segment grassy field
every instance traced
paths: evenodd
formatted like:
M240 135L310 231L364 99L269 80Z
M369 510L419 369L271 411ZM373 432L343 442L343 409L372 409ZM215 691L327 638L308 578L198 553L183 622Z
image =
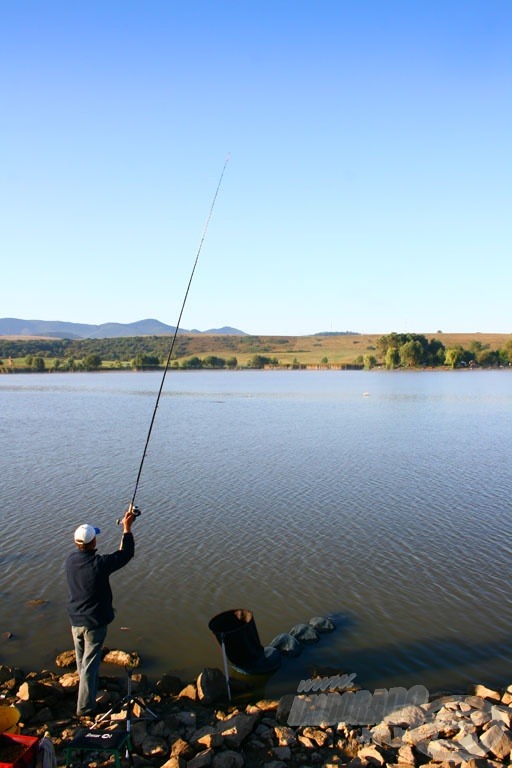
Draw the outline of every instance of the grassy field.
M281 365L291 364L295 361L308 365L320 364L323 358L327 358L328 364L353 364L358 356L368 354L376 354L376 342L383 334L352 334L350 335L308 336L194 336L180 337L186 350L178 349L175 358L180 362L195 355L202 358L208 355L215 355L226 359L235 355L240 366L245 366L252 356L256 354L277 359ZM478 341L484 346L489 345L490 350L503 348L508 340L512 339L512 334L454 334L424 333L427 339L437 338L447 348L461 346L466 349L470 348L472 342Z
M238 366L245 367L255 354L277 360L280 365L322 365L322 361L327 360L328 365L350 365L355 363L358 357L371 354L378 358L377 341L383 334L316 335L310 336L245 336L223 335L180 335L177 338L173 354L173 364L178 365L195 356L203 359L211 355L227 360L233 357L237 359ZM475 341L492 350L502 349L508 341L512 339L512 334L460 333L422 333L429 340L435 338L442 342L446 349L459 346L469 350ZM122 368L130 365L130 359L110 361L107 353L103 358L103 368ZM158 337L161 348L167 356L171 343L171 337ZM26 365L25 358L13 358L13 368L22 368ZM51 370L56 359L49 357L45 359L46 368ZM156 337L148 337L148 344Z

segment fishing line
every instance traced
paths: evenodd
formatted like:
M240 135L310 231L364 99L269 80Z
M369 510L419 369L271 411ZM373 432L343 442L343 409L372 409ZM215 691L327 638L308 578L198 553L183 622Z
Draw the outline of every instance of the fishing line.
M181 321L182 316L186 303L196 268L209 225L226 168L230 157L229 154L225 161L210 208L196 255L186 290L171 344L164 369L150 423L142 455L130 504L138 516L141 512L135 505L135 500L139 484L156 415L167 372L169 367Z

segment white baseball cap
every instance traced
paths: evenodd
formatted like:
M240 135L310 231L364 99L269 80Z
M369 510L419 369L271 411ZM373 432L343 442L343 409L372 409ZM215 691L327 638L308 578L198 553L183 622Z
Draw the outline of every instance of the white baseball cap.
M75 530L74 537L75 542L79 544L88 544L101 532L99 528L92 526L88 524L82 524Z

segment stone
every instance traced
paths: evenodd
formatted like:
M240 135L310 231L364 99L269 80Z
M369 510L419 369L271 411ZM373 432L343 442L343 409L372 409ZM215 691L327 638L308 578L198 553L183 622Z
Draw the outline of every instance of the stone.
M467 752L469 757L485 757L487 754L487 749L483 747L475 733L465 731L455 737L454 741L462 747Z
M501 723L492 724L488 730L481 735L480 740L483 745L494 755L501 760L510 755L512 748L512 732Z
M455 746L452 741L444 739L432 740L428 745L427 752L436 762L442 762L447 761L459 765L466 760L466 755L465 751Z
M171 756L180 755L187 759L191 757L194 753L192 746L185 740L181 738L177 738L171 746L171 750L170 752Z
M279 747L274 747L272 751L274 756L279 760L287 762L291 759L291 751L290 747L286 746L277 746Z
M311 626L307 624L298 624L291 628L289 634L291 635L301 642L308 644L315 643L319 640L319 636L317 631Z
M297 742L297 735L294 729L289 727L283 726L278 726L274 728L274 734L277 740L279 746L294 746Z
M318 747L322 747L326 745L330 738L330 734L321 728L315 727L305 727L303 730L303 735L307 738L312 740Z
M183 688L183 683L180 678L174 675L169 674L165 674L156 682L156 687L159 692L165 694L175 695L179 693Z
M187 768L187 761L183 758L179 756L173 756L162 765L161 768Z
M76 666L76 658L74 650L70 650L63 652L57 656L55 661L57 666L58 667L62 668Z
M197 701L197 689L195 684L189 684L178 693L178 698L186 698L192 701Z
M329 619L325 617L312 617L308 623L319 633L328 633L334 631L335 627L334 623Z
M383 756L375 745L370 745L362 748L358 753L358 758L359 758L373 765L384 766L385 760Z
M421 725L425 719L425 715L424 711L420 706L414 705L408 705L400 709L394 711L388 714L383 718L383 722L394 725L409 727L415 727Z
M252 731L257 721L257 716L253 715L248 715L240 713L233 716L224 721L220 722L217 727L217 731L221 734L227 746L239 748L242 743Z
M78 690L79 682L79 677L77 672L68 672L63 675L59 677L59 682L63 689L72 692Z
M227 685L225 677L221 670L214 668L205 668L202 673L198 676L196 683L197 693L197 697L199 701L207 705L220 700L226 699L228 695Z
M404 744L398 750L398 763L405 765L416 765L416 760L414 752L410 745Z
M391 728L388 724L384 723L380 723L372 728L370 731L370 735L372 739L376 744L380 745L384 744L389 745L393 740L394 736Z
M140 748L147 734L147 723L144 721L136 721L131 723L130 737L132 744L135 749Z
M131 652L131 653L119 650L110 650L103 657L103 662L120 666L136 668L140 666L141 662L139 654L135 652Z
M469 696L465 698L465 702L471 706L472 708L484 711L490 711L491 707L491 703L482 697L474 695L475 696Z
M289 633L282 633L273 638L270 645L275 648L281 653L290 657L297 657L302 651L302 646L298 639Z
M147 735L144 739L141 745L142 754L146 757L155 757L169 754L169 749L166 740L152 735Z
M191 759L187 763L187 768L205 768L212 764L214 753L214 749L208 748L198 753Z
M213 768L243 768L245 760L242 754L232 750L227 750L225 751L216 753L213 758L212 764Z
M510 713L507 708L497 705L493 705L491 708L491 720L504 722L508 728L510 726L511 718Z
M491 720L491 716L490 713L483 710L474 710L470 713L469 717L471 721L475 726L480 727L482 726Z
M192 747L196 749L217 748L221 746L223 741L222 737L213 726L208 725L196 731L190 736L189 741Z
M486 699L493 701L500 701L501 697L498 692L483 685L476 685L474 689L474 695Z

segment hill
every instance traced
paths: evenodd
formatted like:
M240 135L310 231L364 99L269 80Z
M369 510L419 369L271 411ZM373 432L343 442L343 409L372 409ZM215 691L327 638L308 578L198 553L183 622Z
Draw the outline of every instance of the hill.
M76 323L61 321L30 320L13 318L0 318L0 336L21 337L37 337L65 339L83 339L118 338L134 336L161 335L174 335L177 327L167 325L155 319L146 319L126 324L111 322L98 325ZM210 329L206 331L180 329L179 334L202 334L243 335L244 332L237 329L226 326L219 329Z

